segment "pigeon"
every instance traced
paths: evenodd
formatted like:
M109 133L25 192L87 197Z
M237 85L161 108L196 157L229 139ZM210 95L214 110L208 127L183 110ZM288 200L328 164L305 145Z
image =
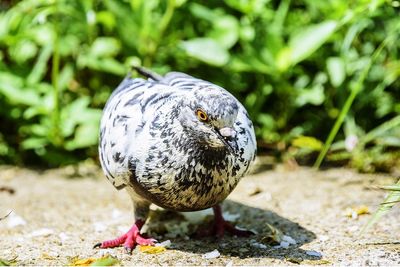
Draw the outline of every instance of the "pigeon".
M139 232L146 221L151 203L168 210L183 212L203 210L212 207L215 215L214 223L207 234L221 238L226 231L237 236L247 236L252 232L238 229L223 219L220 204L233 190L241 179L248 171L256 156L256 142L253 124L245 108L235 97L222 87L180 72L170 72L163 76L141 67L135 67L136 71L147 79L133 78L129 73L111 95L105 106L100 125L99 154L101 165L106 177L117 190L125 189L131 197L133 205L134 223L127 233L115 239L105 241L94 245L100 248L110 248L123 245L129 254L136 245L152 245L157 241L144 235Z

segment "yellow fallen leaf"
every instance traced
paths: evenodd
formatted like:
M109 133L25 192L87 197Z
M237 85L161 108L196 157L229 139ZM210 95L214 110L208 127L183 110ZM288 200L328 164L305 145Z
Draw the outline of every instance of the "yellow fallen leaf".
M351 218L355 218L354 219L358 217L358 215L368 214L370 213L369 210L368 206L364 205L363 205L355 207L347 208L344 213L346 214L344 215Z
M359 215L365 214L369 214L370 213L369 210L368 206L363 205L355 208L354 209L357 213Z
M70 266L88 266L92 263L96 261L96 259L94 258L90 258L82 259L74 258L71 263Z
M155 246L141 245L139 248L140 251L146 253L151 254L155 254L160 253L166 251L166 248L161 246Z
M42 253L41 257L42 259L53 260L55 259L55 257L50 255L46 253Z
M328 260L321 259L319 260L305 260L301 262L301 264L306 265L323 265L328 264L332 265L332 262Z

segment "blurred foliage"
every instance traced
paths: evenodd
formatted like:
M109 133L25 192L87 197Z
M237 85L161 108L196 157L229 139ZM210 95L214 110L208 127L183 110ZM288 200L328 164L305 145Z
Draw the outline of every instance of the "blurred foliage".
M71 163L97 155L96 149L99 118L107 98L133 64L148 67L160 73L176 70L219 84L235 94L245 105L254 121L261 151L273 150L278 157L296 159L300 162L314 160L344 104L353 90L360 90L345 117L343 130L339 132L327 156L330 162L341 164L345 162L363 171L388 170L400 162L400 81L399 39L400 31L400 1L382 0L336 0L320 1L304 0L294 1L252 0L196 1L174 0L38 0L4 1L0 2L0 153L2 163L45 164L51 166ZM384 41L390 39L375 60L371 60L373 53ZM359 78L366 65L370 66L364 80Z

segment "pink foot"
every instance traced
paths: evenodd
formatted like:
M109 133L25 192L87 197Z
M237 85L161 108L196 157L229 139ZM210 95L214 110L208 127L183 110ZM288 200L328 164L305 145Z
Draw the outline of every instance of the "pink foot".
M214 235L219 239L223 237L226 231L233 235L240 237L247 237L255 233L251 232L253 231L245 230L241 230L236 228L230 223L226 221L225 220L222 215L221 206L217 205L213 207L214 215L215 215L214 224L212 228L199 230L196 235L200 237L206 236L210 236Z
M141 227L143 226L144 222L140 220L137 220L127 233L115 239L109 240L99 243L94 246L94 248L110 248L119 247L117 246L123 245L127 253L131 253L134 248L136 244L143 245L154 245L155 239L149 238L145 238L141 236L140 231Z

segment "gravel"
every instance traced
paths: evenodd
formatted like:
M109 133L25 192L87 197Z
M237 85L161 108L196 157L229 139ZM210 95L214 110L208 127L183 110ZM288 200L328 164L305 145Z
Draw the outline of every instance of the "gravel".
M108 254L117 258L122 265L262 265L296 265L300 263L310 265L326 264L347 265L400 265L400 259L400 213L397 206L366 234L360 235L360 230L370 218L372 214L362 214L353 218L345 215L345 209L365 205L373 212L386 193L376 189L376 185L391 184L395 180L384 175L371 175L359 174L347 169L333 169L318 171L307 168L297 168L289 170L282 166L244 178L223 206L225 214L237 225L258 233L248 238L226 237L219 241L212 238L194 239L189 233L179 234L180 228L175 226L172 238L166 233L154 231L154 225L148 225L148 230L156 232L156 238L161 242L166 241L167 250L157 254L147 254L135 249L132 255L125 254L123 248L102 250L92 248L95 243L114 237L132 224L132 209L130 199L124 191L116 191L103 176L97 167L92 167L82 175L67 169L40 171L3 166L0 170L0 185L15 189L15 193L0 192L0 218L13 211L8 217L0 221L0 259L14 262L19 265L66 265L73 259L98 258ZM194 224L203 224L209 217L209 212L183 216L163 211L153 211L160 214L159 225L173 225L174 220L180 221L179 225L190 231ZM283 233L285 246L266 242L269 229L267 223Z

